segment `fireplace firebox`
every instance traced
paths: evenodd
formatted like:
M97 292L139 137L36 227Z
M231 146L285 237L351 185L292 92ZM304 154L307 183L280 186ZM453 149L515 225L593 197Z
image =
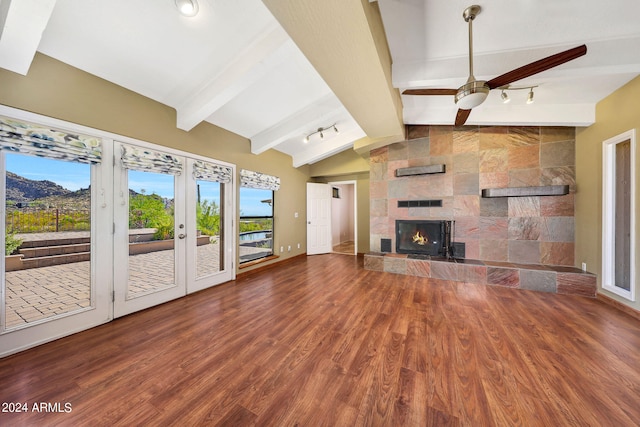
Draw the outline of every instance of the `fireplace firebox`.
M448 257L451 253L451 231L452 221L444 220L396 220L396 253L417 254Z

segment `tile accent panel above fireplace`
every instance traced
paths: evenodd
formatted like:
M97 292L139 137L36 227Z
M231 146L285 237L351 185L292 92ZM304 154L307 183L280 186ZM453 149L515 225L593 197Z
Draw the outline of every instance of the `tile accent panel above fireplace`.
M445 219L455 221L455 231L451 241L465 243L466 257L472 259L533 264L574 266L575 127L533 127L425 126L409 125L408 130L409 140L370 151L370 251L379 253L381 239L392 239L392 248L396 249L395 220L434 220ZM569 185L569 193L564 195L482 198L480 189L493 188L553 186ZM433 164L446 164L446 173L398 177L395 170ZM412 200L442 200L442 206L416 206L400 207L399 202Z

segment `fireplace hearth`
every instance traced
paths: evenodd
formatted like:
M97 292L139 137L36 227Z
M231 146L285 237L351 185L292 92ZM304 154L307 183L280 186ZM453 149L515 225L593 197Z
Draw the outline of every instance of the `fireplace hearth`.
M452 221L446 220L396 220L396 253L413 254L448 257L451 253L451 235Z

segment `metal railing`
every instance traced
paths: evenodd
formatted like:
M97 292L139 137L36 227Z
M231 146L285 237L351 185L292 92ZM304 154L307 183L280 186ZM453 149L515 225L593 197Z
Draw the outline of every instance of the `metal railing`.
M28 207L6 211L6 216L5 223L7 232L12 233L58 232L59 231L81 231L90 230L90 211L86 210L62 208L50 208L48 209Z
M274 254L273 243L273 216L263 217L257 217L241 216L240 219L239 235L240 261L242 263L269 256Z

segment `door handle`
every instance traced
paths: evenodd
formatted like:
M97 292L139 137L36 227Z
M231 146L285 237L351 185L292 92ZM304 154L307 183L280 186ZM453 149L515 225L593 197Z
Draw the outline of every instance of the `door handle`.
M182 233L178 235L179 240L180 239L184 239L186 236L186 235Z

